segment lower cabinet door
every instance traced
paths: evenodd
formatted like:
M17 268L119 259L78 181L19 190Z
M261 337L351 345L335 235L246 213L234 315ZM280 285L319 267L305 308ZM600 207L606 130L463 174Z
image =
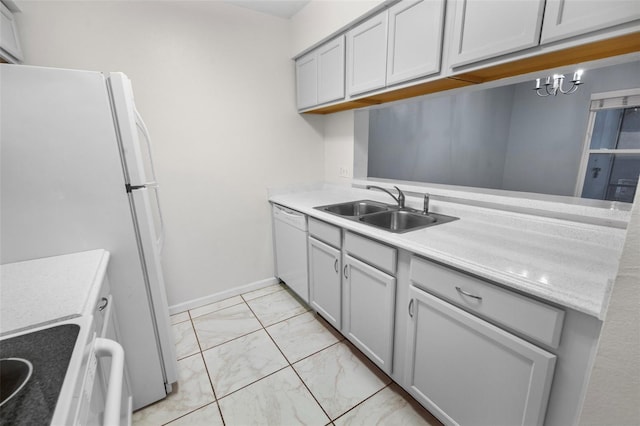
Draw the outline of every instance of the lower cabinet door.
M556 360L556 356L529 343L434 296L410 286L410 300L408 308L410 319L407 358L408 374L406 382L409 392L446 424L458 425L491 426L543 425Z
M396 279L389 275L350 256L345 254L343 272L344 276L345 298L345 317L343 330L351 342L356 346L386 373L390 374L392 369L393 339L395 308L395 299Z
M309 272L310 294L310 304L317 312L336 328L340 330L341 324L341 260L340 251L332 247L313 238L309 237Z

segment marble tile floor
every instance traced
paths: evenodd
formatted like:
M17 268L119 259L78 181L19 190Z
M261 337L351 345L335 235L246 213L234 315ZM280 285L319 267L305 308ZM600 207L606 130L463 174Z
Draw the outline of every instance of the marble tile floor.
M171 316L178 358L179 379L175 391L165 399L135 412L133 418L133 425L224 425L228 426L261 425L334 425L338 426L355 425L441 425L437 420L368 360L339 333L301 302L283 285L277 284Z

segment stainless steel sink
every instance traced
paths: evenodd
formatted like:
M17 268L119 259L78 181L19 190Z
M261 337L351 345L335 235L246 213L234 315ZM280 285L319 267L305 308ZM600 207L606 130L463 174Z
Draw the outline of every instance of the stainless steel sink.
M449 222L458 219L454 217L431 213L429 214L424 214L410 210L394 210L360 217L358 221L383 229L396 233L401 233Z
M388 211L391 207L383 203L369 200L360 200L356 201L336 204L325 206L316 207L317 209L341 216L352 217L360 216L380 212Z
M355 201L315 207L316 209L336 215L395 233L402 233L450 222L459 218L433 213L429 213L425 214L417 210L410 208L401 208L375 201L367 200Z

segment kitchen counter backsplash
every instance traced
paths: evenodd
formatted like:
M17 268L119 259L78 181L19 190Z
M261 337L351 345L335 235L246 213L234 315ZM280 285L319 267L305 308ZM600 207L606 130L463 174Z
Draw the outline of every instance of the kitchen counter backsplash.
M435 200L431 202L430 211L458 217L457 221L401 234L396 234L314 209L317 206L366 199L393 204L394 200L383 192L333 185L289 191L278 194L271 192L269 200L319 219L489 280L557 304L603 319L612 283L615 277L626 231L618 227L604 226ZM408 196L406 206L422 210L422 199Z

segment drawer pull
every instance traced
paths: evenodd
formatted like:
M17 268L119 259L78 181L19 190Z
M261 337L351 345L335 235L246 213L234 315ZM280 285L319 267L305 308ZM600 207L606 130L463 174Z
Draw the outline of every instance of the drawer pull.
M483 297L475 295L463 290L459 286L455 286L456 290L460 293L471 298L481 301Z
M336 273L339 273L338 266L338 259L335 259L334 265L334 269Z

